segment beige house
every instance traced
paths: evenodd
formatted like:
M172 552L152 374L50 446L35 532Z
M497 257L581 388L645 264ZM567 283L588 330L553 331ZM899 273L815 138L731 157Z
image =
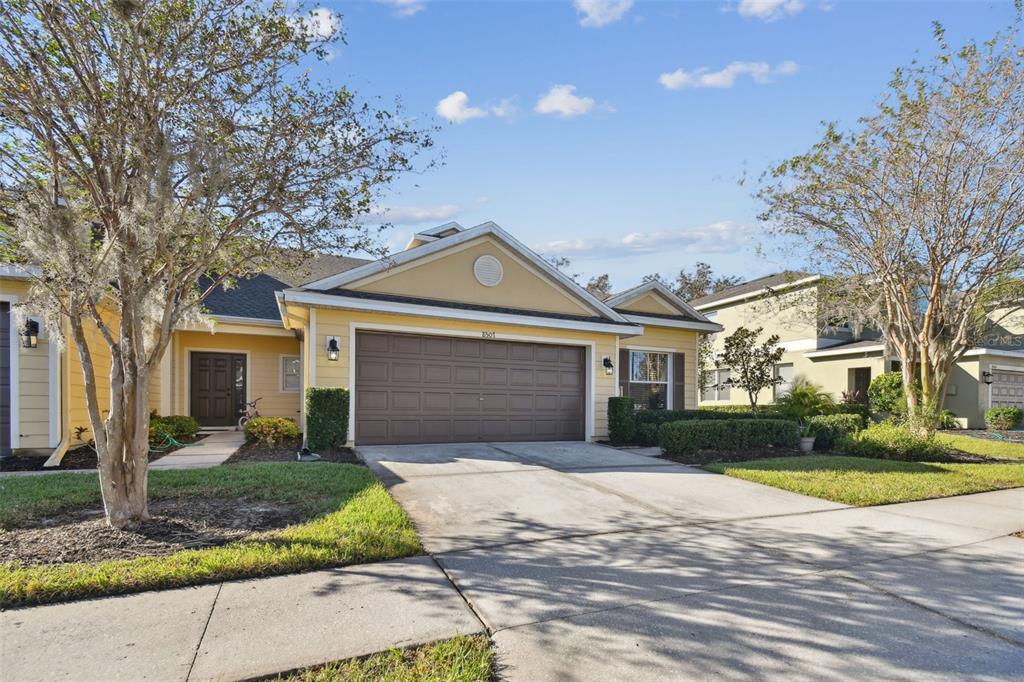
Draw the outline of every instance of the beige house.
M821 386L837 400L847 395L864 401L870 380L884 372L898 370L898 360L887 355L879 334L869 332L857 334L840 320L824 320L818 312L817 285L821 276L804 273L784 272L753 280L692 301L691 305L709 319L723 326L725 331L711 335L712 353L721 354L725 337L738 327L764 328L764 335L777 334L785 351L776 371L782 382L773 389L767 389L759 395L759 403L770 403L787 390L795 377L803 377ZM992 406L1024 406L1024 312L1009 317L987 334L985 345L971 350L957 363L949 384L944 406L955 414L964 426L979 428L984 426L984 411ZM745 404L748 398L742 391L728 386L729 371L728 367L704 367L706 387L700 399L700 405Z
M661 285L646 284L602 302L495 224L489 222L466 230L455 222L415 235L404 250L380 261L326 257L315 260L315 270L299 281L285 272L259 275L206 301L214 329L178 329L151 388L150 408L159 413L194 415L205 428L233 428L248 401L258 398L261 415L292 417L302 426L304 390L311 386L342 387L351 391L350 438L354 444L535 440L597 440L607 438L607 399L624 391L646 406L697 407L696 352L698 334L722 329ZM32 273L6 267L0 277L0 450L44 453L54 463L89 435L77 353L51 345L42 332L34 337L14 322L12 307L25 297ZM103 376L104 346L94 342L94 354Z

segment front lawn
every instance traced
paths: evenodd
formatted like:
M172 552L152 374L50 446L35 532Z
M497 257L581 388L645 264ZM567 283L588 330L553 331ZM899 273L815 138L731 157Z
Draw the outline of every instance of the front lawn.
M1006 440L984 439L945 431L936 433L936 437L942 444L968 454L1000 459L1024 459L1024 443Z
M363 658L331 663L302 670L277 678L277 682L421 682L432 681L459 682L483 682L492 678L492 652L487 638L481 635L456 637L452 639L410 649L394 649Z
M970 463L923 463L841 456L799 456L735 463L722 463L705 466L708 470L803 494L857 506L868 506L966 494L1024 486L1024 464Z
M423 551L409 518L367 468L343 464L263 463L195 470L151 471L150 476L150 502L186 499L236 501L240 504L266 503L286 506L302 520L281 529L254 533L218 546L179 550L159 556L141 556L86 563L22 563L5 559L0 566L0 606L26 605L213 582L222 580L283 574L327 567L391 559L417 554ZM44 476L0 479L0 529L32 528L44 533L50 527L44 520L58 514L99 506L101 501L97 477L83 474L56 474ZM17 529L0 531L16 535Z

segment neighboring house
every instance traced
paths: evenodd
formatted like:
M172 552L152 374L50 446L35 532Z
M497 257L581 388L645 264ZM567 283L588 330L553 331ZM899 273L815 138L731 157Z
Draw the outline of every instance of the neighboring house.
M303 391L310 386L344 387L352 391L349 438L356 444L534 440L594 440L607 438L607 398L623 391L645 405L696 407L696 336L721 329L660 284L649 283L602 302L490 221L467 230L454 223L415 235L405 250L381 261L320 257L304 275L270 273L241 281L233 289L215 292L206 303L215 328L178 329L151 386L150 408L162 414L191 414L205 427L233 427L248 400L260 397L260 414L290 417L303 424ZM8 267L0 272L0 358L0 428L2 448L47 453L53 463L77 443L76 428L88 426L77 351L52 348L43 334L34 348L24 347L21 331L11 322L10 305L27 295L26 275ZM103 346L95 344L101 376Z
M900 369L898 359L886 354L884 344L878 333L869 331L857 334L841 320L824 320L818 313L817 286L821 276L806 273L784 272L749 281L692 301L691 305L709 319L723 326L725 331L711 336L713 356L722 353L725 337L741 326L752 328L763 327L762 342L769 334L778 334L785 352L775 371L782 383L759 394L759 403L770 403L787 391L796 377L803 377L820 386L838 400L847 395L865 402L869 382L881 373ZM1024 406L1024 314L1016 314L991 327L985 338L984 346L972 349L956 364L949 382L945 404L965 425L974 428L984 426L984 411L991 406ZM722 366L704 367L706 387L700 400L702 405L748 403L745 392L728 386L729 368Z

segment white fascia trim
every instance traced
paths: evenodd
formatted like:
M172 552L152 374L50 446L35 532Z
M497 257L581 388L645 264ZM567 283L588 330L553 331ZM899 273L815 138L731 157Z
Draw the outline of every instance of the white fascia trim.
M0 277L16 279L31 279L40 276L42 273L41 267L34 265L0 264Z
M568 291L597 311L615 321L624 322L624 318L605 303L599 300L537 254L492 222L487 222L456 234L393 255L386 259L377 261L304 285L302 289L324 291L343 286L381 272L391 267L395 267L486 235L493 235L505 242L518 254L558 282Z
M299 291L285 290L284 295L286 301L308 305L355 310L404 314L440 318L457 319L548 328L599 332L616 334L622 336L634 336L643 334L643 328L639 326L627 326L603 323L471 310L408 303L392 302Z
M884 352L884 344L875 344L877 345L864 346L853 348L844 348L830 349L805 353L804 356L810 358L861 354L870 353Z
M814 275L789 282L773 287L767 287L754 291L694 306L696 310L701 311L715 308L732 303L762 296L770 292L788 289L816 282L822 279L822 275Z
M462 225L455 221L450 221L434 228L420 232L415 233L414 237L418 238L422 238L426 240L433 240L440 239L439 234L452 229L462 232L466 229Z
M277 327L282 327L282 322L279 320L275 320L263 318L244 317L240 316L218 315L208 315L211 319L228 324L246 324Z
M1024 351L1020 351L1005 349L981 348L975 348L965 352L962 356L979 356L988 355L1000 357L1024 358Z
M680 310L701 320L708 320L702 314L665 285L657 280L652 280L636 286L621 293L605 302L610 308L635 299L651 291L655 291L663 296Z
M714 333L724 331L724 326L711 322L697 322L651 317L640 315L626 314L624 316L628 321L643 325L669 327Z
M826 339L817 337L801 339L781 342L779 345L787 352L806 351L808 350L813 351L822 350L843 343L847 343L849 340L837 339Z

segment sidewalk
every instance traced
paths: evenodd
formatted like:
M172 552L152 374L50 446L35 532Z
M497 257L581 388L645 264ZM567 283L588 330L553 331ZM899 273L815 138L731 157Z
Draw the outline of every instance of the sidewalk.
M238 431L221 431L209 433L205 436L198 446L184 447L157 460L150 463L150 470L173 469L205 468L220 465L234 454L245 442L244 434Z
M483 631L483 627L446 577L430 557L413 558L293 575L154 592L8 611L0 613L0 657L5 679L27 682L63 679L179 682L246 679L331 661Z

